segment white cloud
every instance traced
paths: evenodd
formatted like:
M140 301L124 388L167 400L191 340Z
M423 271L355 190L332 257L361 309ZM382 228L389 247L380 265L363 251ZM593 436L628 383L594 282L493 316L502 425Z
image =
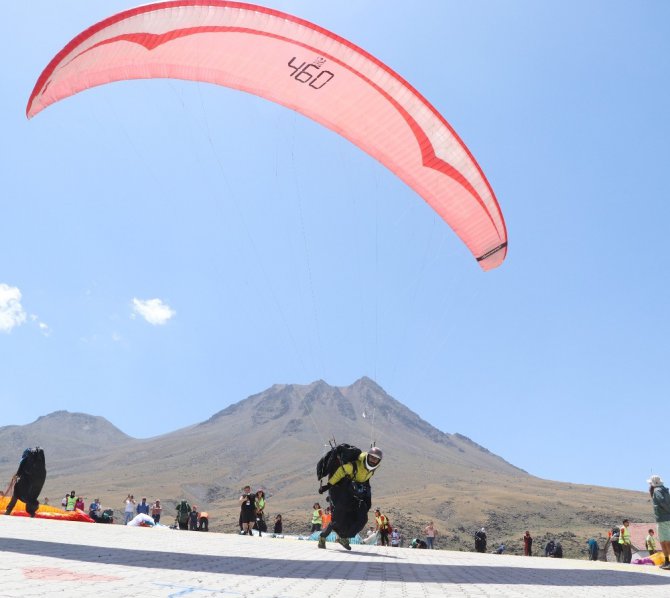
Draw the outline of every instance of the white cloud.
M160 299L156 298L152 299L144 300L133 298L133 317L137 314L143 317L149 323L153 325L163 325L169 320L176 315L176 311L166 304Z
M0 283L0 332L9 333L14 327L22 325L26 320L27 315L21 303L22 292L16 287L12 287L4 283Z

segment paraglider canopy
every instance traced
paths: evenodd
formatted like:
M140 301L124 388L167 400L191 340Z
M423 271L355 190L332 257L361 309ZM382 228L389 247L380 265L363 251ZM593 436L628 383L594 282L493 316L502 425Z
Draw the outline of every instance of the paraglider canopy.
M51 104L88 88L118 80L152 78L174 78L209 82L249 92L296 110L347 138L399 176L439 214L462 239L485 271L500 266L507 253L507 235L503 216L492 189L472 154L440 113L407 82L385 64L352 43L316 25L291 15L259 6L220 0L176 0L137 7L107 18L79 34L56 55L41 74L28 101L26 112L29 119Z

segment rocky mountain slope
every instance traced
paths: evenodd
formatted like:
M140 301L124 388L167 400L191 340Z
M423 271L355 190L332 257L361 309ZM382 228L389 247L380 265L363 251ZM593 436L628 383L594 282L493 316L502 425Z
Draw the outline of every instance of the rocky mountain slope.
M42 495L58 500L72 488L90 499L100 497L104 505L119 509L127 493L163 499L170 521L174 503L183 497L210 513L214 530L236 530L239 489L247 483L267 490L269 516L281 511L291 532L305 531L311 504L319 498L314 466L331 438L368 448L373 441L384 450L384 463L373 479L374 503L380 505L407 537L417 535L430 519L446 537L440 545L453 549L471 549L473 529L486 525L493 544L504 540L512 550L519 550L523 531L530 528L538 540L555 535L561 537L568 554L581 555L587 535L601 534L624 516L641 522L650 519L650 507L644 493L558 483L535 478L462 435L442 433L391 397L371 379L363 378L346 387L333 387L320 380L308 385L277 385L221 410L206 421L168 434L144 440L130 438L101 417L58 411L25 426L0 427L0 483L13 475L20 452L27 446L41 445L47 454L48 478Z

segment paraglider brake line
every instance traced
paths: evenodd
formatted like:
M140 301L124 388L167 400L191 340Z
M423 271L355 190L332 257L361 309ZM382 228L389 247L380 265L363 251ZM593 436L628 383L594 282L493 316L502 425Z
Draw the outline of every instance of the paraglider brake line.
M498 246L488 251L475 259L479 262L484 260L501 250L507 247L508 243L504 242Z

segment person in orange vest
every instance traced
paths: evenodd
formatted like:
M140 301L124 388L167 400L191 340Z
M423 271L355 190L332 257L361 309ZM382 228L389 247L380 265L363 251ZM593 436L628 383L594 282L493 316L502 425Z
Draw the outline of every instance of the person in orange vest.
M198 531L203 531L207 532L208 530L208 522L209 524L208 512L200 512L198 516Z
M327 528L330 523L332 519L332 515L330 507L329 506L324 510L322 510L321 521L321 528L322 530Z

